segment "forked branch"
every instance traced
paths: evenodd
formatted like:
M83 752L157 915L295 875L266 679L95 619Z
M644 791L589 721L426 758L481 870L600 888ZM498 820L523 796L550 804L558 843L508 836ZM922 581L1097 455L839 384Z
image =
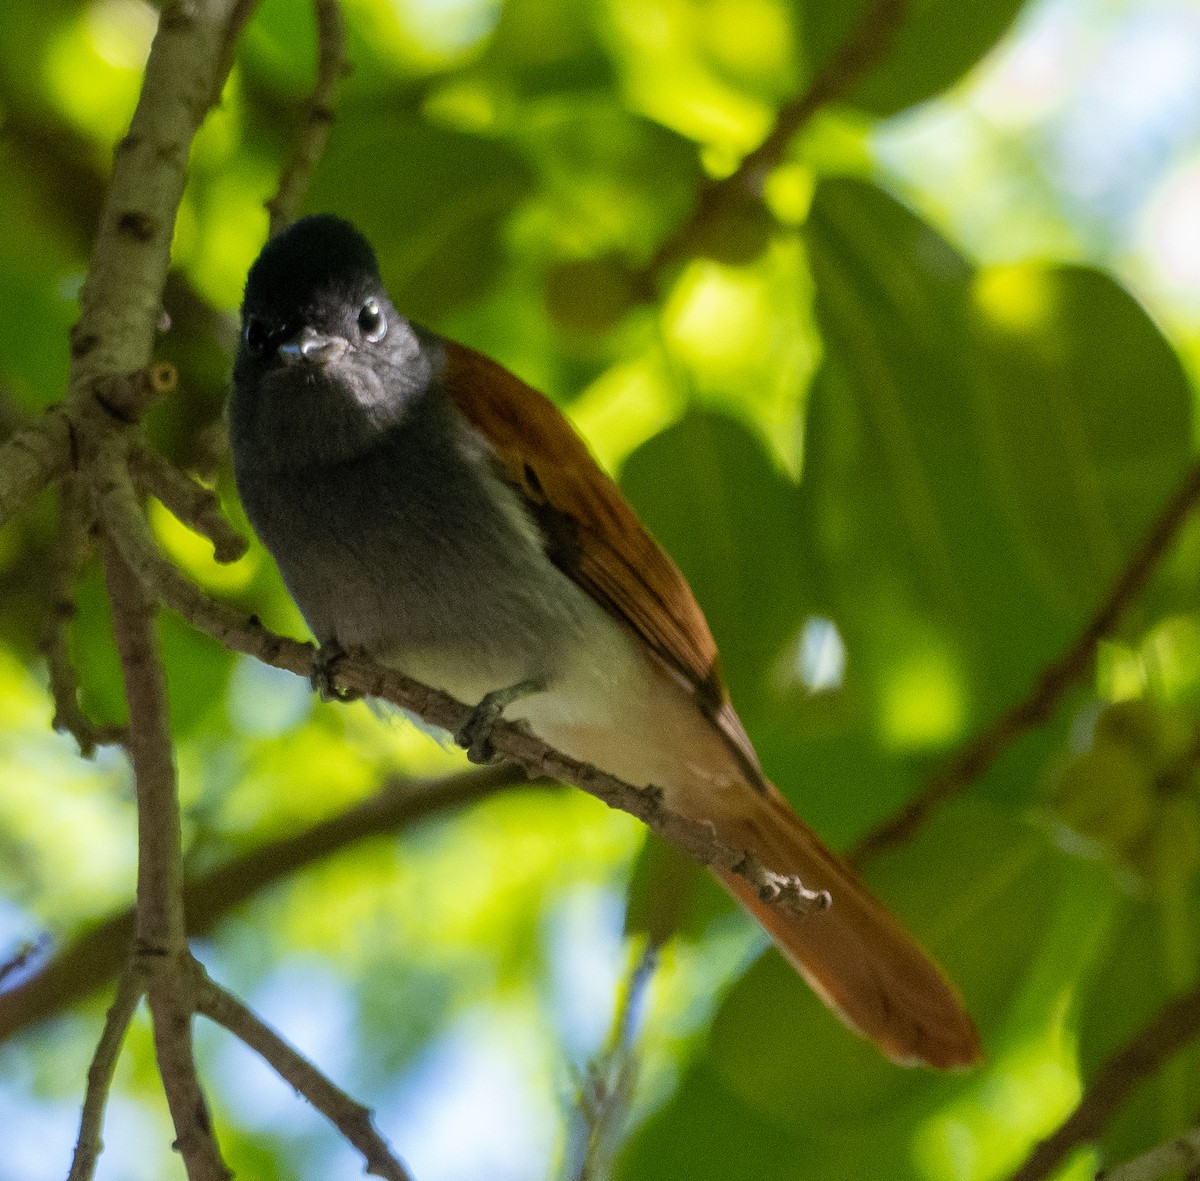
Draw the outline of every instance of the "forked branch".
M410 1175L375 1126L371 1111L341 1090L283 1038L236 998L210 980L196 964L197 1010L224 1027L261 1055L276 1072L335 1126L344 1138L363 1155L365 1172L389 1181L413 1181Z

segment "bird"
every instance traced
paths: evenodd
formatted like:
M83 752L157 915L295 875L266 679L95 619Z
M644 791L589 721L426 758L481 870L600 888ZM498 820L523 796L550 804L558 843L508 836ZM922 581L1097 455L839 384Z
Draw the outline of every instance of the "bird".
M228 413L235 482L247 516L323 652L358 652L474 707L459 739L476 758L487 758L487 732L497 717L522 722L548 746L636 786L656 788L667 808L706 825L726 846L752 854L767 869L828 893L830 904L822 913L798 915L761 899L751 883L726 869L715 873L830 1009L895 1063L957 1070L981 1060L979 1034L953 985L884 906L798 816L765 775L723 681L715 641L687 582L555 404L495 361L406 319L389 299L372 246L351 223L331 213L303 217L267 241L247 274Z

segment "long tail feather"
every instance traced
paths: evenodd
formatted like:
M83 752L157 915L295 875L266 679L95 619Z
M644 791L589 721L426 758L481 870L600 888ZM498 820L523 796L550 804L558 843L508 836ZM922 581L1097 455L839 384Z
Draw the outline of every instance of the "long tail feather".
M979 1037L953 986L888 911L794 813L780 797L755 795L756 808L723 828L722 836L753 852L770 870L799 875L807 887L829 890L832 903L827 910L808 915L791 915L759 899L750 883L732 873L718 872L721 882L764 927L786 957L848 1026L873 1041L887 1057L903 1065L923 1063L942 1069L962 1068L981 1060Z

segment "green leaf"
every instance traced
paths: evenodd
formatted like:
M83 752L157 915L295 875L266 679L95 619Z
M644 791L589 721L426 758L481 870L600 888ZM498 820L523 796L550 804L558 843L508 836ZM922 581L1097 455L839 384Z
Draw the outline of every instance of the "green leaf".
M326 154L306 201L306 209L334 211L353 220L374 244L389 291L401 311L431 324L456 306L482 298L496 278L503 257L502 234L507 219L529 190L532 179L523 161L502 142L404 120L372 100L370 110L345 111L334 127Z
M773 466L762 443L734 420L713 413L693 411L684 420L653 438L630 456L622 470L622 486L648 528L679 564L698 598L720 647L724 666L735 701L750 712L768 692L771 666L812 609L811 583L799 536L796 487Z
M233 655L213 640L194 629L172 613L162 612L158 620L158 633L162 657L167 672L171 729L176 738L181 740L203 725L210 710L222 700L234 659Z
M791 1134L765 1120L725 1088L704 1058L690 1069L674 1098L631 1138L620 1158L617 1174L621 1181L661 1181L666 1178L686 1178L690 1181L728 1181L729 1177L766 1178L780 1174L781 1162L802 1162L809 1155ZM804 1102L804 1094L795 1097L798 1104ZM792 1178L801 1175L789 1166Z
M1021 542L1020 554L1049 597L1076 621L1094 609L1151 521L1181 479L1190 457L1191 394L1179 359L1142 307L1110 277L1084 268L1028 265L980 273L971 307L972 324L979 354L979 409L989 471L1006 516Z
M648 833L636 860L630 877L625 923L626 935L646 934L654 945L661 946L676 936L699 936L714 914L731 909L732 901L691 857L652 833Z
M311 89L316 56L316 24L312 7L297 8L285 0L265 0L257 6L245 32L238 67L251 75L258 84L269 84L276 94L296 102L302 101Z
M573 261L612 255L643 263L684 217L693 201L700 173L693 145L655 122L632 113L613 94L603 93L540 105L521 126L515 139L539 175L539 193L519 221L518 244L533 258L548 256Z
M826 358L810 396L803 476L804 523L825 573L828 608L847 639L848 675L867 690L884 744L904 750L943 745L1024 692L1034 673L1068 641L1069 629L1054 615L1018 559L987 479L978 413L976 363L966 319L972 288L971 268L934 230L876 188L856 181L828 181L817 191L806 235L817 293L816 305Z
M524 97L606 89L616 81L613 65L596 30L595 9L591 3L581 3L577 0L508 0L502 7L498 24L488 43L482 65L485 72L495 74Z
M1068 267L979 276L933 229L874 187L840 179L819 187L806 231L827 357L810 399L803 488L813 548L823 561L834 618L846 633L850 668L865 677L884 739L898 746L940 745L1025 694L1040 668L1063 649L1096 606L1181 474L1190 444L1189 398L1180 367L1166 342L1134 301L1109 278Z
M950 87L976 64L1009 27L1022 6L1022 0L910 0L893 40L883 46L880 63L850 92L849 101L869 113L886 116L930 98ZM804 49L813 74L856 34L865 13L873 28L883 24L901 0L884 5L875 0L850 0L836 4L821 0L803 0L802 11Z
M3 376L5 397L18 402L23 410L40 410L63 395L68 365L68 331L76 316L75 293L82 276L80 260L51 232L46 216L38 207L38 189L19 168L36 164L34 159L21 159L13 146L0 159L0 203L13 226L21 225L21 232L0 236L0 372Z

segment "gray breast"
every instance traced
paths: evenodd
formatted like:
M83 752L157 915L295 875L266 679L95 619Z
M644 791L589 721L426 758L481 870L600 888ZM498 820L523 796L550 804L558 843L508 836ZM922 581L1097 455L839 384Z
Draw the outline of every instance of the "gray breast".
M377 445L343 462L255 474L252 455L239 455L238 484L250 520L277 562L288 587L317 639L389 656L403 668L405 653L443 652L456 663L474 662L521 676L550 676L561 650L584 625L594 605L546 559L536 528L515 497L489 470L479 443L435 390L411 405L403 420L383 433Z

